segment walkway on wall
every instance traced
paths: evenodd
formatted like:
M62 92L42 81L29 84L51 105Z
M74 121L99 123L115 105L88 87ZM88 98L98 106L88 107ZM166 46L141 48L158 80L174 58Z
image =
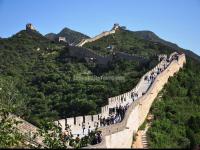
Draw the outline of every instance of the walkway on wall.
M151 84L151 82L150 81L144 80L144 83L139 87L138 92L138 98L142 96L144 92L145 94L146 92L150 86Z

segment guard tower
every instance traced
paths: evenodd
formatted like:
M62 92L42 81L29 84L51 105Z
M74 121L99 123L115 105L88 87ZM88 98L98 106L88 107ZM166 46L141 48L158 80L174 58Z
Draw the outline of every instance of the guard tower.
M115 23L112 29L113 30L119 29L120 25L117 23Z
M61 42L67 42L65 37L59 37L58 41L59 39L59 42L63 41Z
M27 23L29 24L26 24L26 30L35 30L35 29L31 23Z

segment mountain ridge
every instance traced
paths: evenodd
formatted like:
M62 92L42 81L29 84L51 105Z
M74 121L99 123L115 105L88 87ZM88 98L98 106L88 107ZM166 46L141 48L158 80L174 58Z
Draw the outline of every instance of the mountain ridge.
M181 48L176 44L171 42L163 39L161 38L156 34L152 31L148 30L142 30L140 31L131 31L133 32L139 37L144 39L146 40L150 40L154 42L159 42L167 45L174 48Z
M151 31L147 30L143 30L139 31L131 31L133 32L139 37L143 39L152 41L154 42L158 42L170 47L171 47L176 50L180 50L180 49L184 51L185 54L190 56L194 58L199 61L200 61L200 56L192 51L190 50L179 47L178 45L174 43L163 39L158 36L158 35Z
M50 40L52 40L57 41L59 37L65 37L67 43L75 45L73 44L75 44L79 43L82 39L89 38L90 38L90 37L80 32L70 29L66 27L64 27L60 32L56 34L57 33L49 33L44 36L46 37Z

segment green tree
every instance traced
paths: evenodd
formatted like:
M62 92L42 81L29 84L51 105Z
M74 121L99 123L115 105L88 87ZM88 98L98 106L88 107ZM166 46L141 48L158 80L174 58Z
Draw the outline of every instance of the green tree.
M67 141L65 141L62 133L62 129L61 127L56 125L52 122L43 122L43 128L38 131L40 136L44 138L43 141L44 144L46 145L45 148L53 149L66 148L67 148Z
M16 127L20 122L10 117L9 116L9 111L4 108L3 109L1 104L0 109L0 148L17 148L22 147L24 141L23 136L18 130Z

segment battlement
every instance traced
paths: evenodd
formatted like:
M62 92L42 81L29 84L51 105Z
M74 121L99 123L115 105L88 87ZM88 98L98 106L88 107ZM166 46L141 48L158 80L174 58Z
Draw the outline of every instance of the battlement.
M63 41L61 42L67 42L65 37L59 37L58 40L59 42Z

